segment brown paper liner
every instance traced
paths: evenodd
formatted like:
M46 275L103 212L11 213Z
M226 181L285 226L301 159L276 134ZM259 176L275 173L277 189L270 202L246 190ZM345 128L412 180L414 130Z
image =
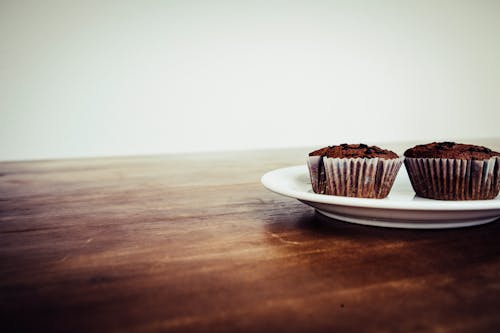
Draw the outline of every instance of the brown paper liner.
M426 198L442 200L479 200L492 199L496 197L500 190L500 157L493 157L486 160L468 160L433 158L406 158L404 163L409 175L412 186L418 196Z
M387 196L393 184L399 169L402 163L402 158L392 159L387 159L373 158L369 159L363 158L331 158L316 156L310 156L308 162L313 190L316 193L351 197L374 198L383 198Z

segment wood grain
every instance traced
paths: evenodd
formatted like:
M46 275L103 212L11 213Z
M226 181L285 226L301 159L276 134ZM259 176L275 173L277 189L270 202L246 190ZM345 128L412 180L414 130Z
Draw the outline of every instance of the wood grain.
M297 201L270 193L260 183L260 175L275 168L302 163L309 148L245 152L0 163L0 330L4 332L27 331L68 332L139 332L320 331L353 332L370 330L380 332L495 332L500 328L500 223L496 222L473 228L434 231L386 229L329 221ZM498 147L500 140L494 140L489 146Z

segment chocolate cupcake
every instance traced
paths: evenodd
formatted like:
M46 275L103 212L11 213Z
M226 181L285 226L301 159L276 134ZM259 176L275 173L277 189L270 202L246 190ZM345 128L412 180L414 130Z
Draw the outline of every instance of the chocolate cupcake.
M429 144L419 145L409 149L404 153L406 166L412 186L418 196L426 198L442 200L478 200L493 199L498 195L500 188L500 154L486 147L467 144L462 144L451 142L434 142Z
M322 148L309 153L307 164L309 169L312 187L315 193L341 196L368 198L383 198L387 196L393 184L399 169L402 163L402 159L394 152L380 148L376 146L368 146L364 144L342 144L337 146L331 146Z

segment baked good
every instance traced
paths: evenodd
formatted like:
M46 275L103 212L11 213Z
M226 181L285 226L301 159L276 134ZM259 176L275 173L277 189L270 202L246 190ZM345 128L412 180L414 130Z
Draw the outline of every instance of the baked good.
M434 142L427 144L418 145L405 151L405 165L413 188L418 196L426 198L442 200L477 200L492 199L497 196L500 190L500 154L488 148L481 146L451 142Z
M312 187L315 193L333 195L353 197L372 198L383 198L387 196L393 184L399 169L402 163L402 159L394 152L374 146L369 146L365 144L342 144L322 148L309 153L308 160L308 165Z

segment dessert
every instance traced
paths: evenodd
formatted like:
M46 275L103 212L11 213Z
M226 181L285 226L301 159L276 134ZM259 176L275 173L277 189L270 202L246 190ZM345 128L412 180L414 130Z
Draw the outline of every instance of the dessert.
M434 142L427 144L418 145L405 151L405 165L413 188L418 196L426 198L442 200L477 200L492 199L497 196L500 190L500 154L488 148L481 146L451 142Z
M365 144L342 144L322 148L309 153L308 160L308 165L312 187L315 193L333 195L353 197L372 198L383 198L387 196L393 184L399 169L402 163L402 159L394 152L374 146L369 146Z

